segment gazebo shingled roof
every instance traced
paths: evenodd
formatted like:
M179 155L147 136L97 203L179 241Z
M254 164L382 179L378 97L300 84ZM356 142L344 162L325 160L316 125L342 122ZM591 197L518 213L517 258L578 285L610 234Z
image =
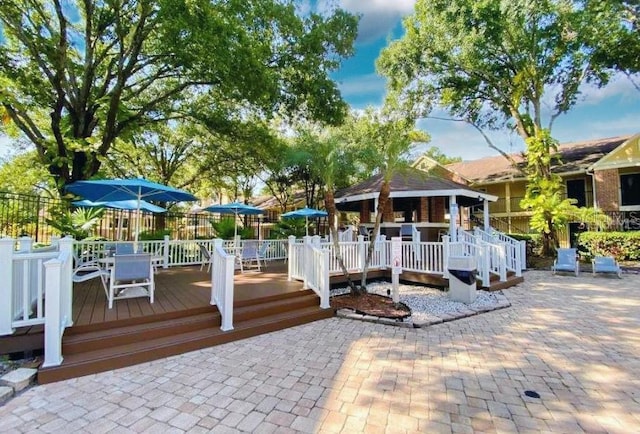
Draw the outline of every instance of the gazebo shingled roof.
M449 196L454 195L476 199L480 198L494 201L498 198L463 184L447 179L431 175L418 169L412 168L408 168L397 171L390 181L391 192L390 197L422 197ZM358 184L337 191L335 197L338 207L342 203L373 199L378 196L383 179L382 175L378 174Z

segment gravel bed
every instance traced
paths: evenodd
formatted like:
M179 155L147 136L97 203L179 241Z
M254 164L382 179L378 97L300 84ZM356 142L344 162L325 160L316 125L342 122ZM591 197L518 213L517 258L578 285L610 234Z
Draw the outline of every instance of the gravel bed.
M495 294L502 294L501 291L490 292L484 291L478 291L476 300L471 304L466 304L450 300L447 292L439 289L416 285L399 284L400 301L406 304L410 308L412 313L409 321L422 321L431 318L446 315L457 316L464 312L469 311L469 308L477 310L488 310L498 306L498 300ZM371 293L387 296L392 287L391 282L372 282L367 285L367 290ZM331 295L341 295L349 292L349 287L331 289Z

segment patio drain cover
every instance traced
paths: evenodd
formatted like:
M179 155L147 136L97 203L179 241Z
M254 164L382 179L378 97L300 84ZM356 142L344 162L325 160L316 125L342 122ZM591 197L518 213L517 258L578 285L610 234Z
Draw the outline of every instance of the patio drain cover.
M535 398L540 398L540 396L537 392L529 390L528 390L523 393L528 397Z

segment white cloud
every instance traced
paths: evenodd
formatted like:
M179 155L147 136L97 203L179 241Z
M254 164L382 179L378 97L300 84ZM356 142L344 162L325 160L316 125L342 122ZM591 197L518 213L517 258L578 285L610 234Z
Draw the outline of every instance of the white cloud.
M632 98L637 99L638 95L638 91L628 77L620 73L612 77L612 78L607 85L601 88L591 84L585 84L580 88L581 94L581 100L578 104L589 105L598 105L606 99L614 97ZM634 79L639 80L640 78L636 76Z
M367 1L359 0L340 0L340 6L350 12L361 15L358 36L358 41L362 43L367 43L375 41L382 37L386 37L397 23L399 19L413 12L415 3L415 0L371 0Z
M373 96L383 98L385 86L386 86L386 79L378 74L373 73L364 75L351 77L339 81L338 85L342 94L345 99L351 100L368 96Z

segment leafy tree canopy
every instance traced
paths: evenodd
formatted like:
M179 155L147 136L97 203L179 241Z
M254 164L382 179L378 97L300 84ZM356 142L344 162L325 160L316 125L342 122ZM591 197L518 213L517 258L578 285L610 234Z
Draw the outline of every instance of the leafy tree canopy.
M39 156L59 185L94 176L117 139L126 141L151 125L171 119L206 116L211 112L234 112L266 119L274 112L307 117L333 123L342 120L346 106L329 74L344 57L351 55L357 24L355 17L337 8L323 15L312 13L301 17L293 1L261 0L132 0L116 1L4 0L0 9L0 103L4 113L36 147Z
M463 119L480 128L501 128L513 124L523 140L534 135L544 125L549 129L555 118L571 108L579 94L579 85L587 80L603 80L607 75L590 65L588 48L578 35L582 28L584 14L577 3L568 1L488 0L418 0L414 14L404 20L406 35L385 49L378 61L378 67L389 77L394 96L425 114L429 113L434 104L443 105L456 118Z

